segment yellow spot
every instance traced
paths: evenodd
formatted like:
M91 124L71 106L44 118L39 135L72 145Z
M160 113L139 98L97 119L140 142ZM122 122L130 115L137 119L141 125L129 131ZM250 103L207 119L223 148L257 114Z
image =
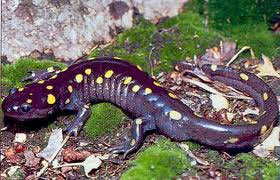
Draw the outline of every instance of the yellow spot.
M98 77L96 80L96 82L97 84L101 84L103 82L103 78L102 77Z
M113 75L113 71L112 70L108 70L105 74L105 76L104 74L105 78L109 78Z
M75 77L75 79L77 83L81 83L83 80L83 75L81 74L77 74Z
M142 69L138 64L137 67L141 72L142 70Z
M182 118L182 114L177 111L173 110L169 112L169 114L170 118L176 120L180 120Z
M116 57L113 58L117 59L121 59L122 58Z
M130 144L132 146L134 146L136 142L133 138Z
M157 82L155 80L154 83L153 81L154 85L158 86L162 86Z
M245 80L246 82L249 78L248 75L247 75L243 73L240 74L241 79Z
M68 90L71 94L73 92L73 88L70 84L68 87Z
M70 99L66 99L65 104L68 104L70 101Z
M216 71L217 69L217 65L213 64L212 64L210 68L211 68L212 71Z
M268 94L266 93L263 94L263 99L266 100L268 99Z
M51 90L53 89L53 86L46 86L46 89Z
M145 93L146 95L152 93L152 90L150 88L146 88L145 91Z
M267 130L267 126L265 125L264 124L261 128L261 130L260 134L263 135Z
M168 94L171 98L175 98L176 100L177 96L170 92Z
M143 121L141 120L143 119L137 118L135 121L136 124L138 125L142 124Z
M42 84L46 81L43 80L38 81L39 84Z
M30 93L28 94L32 96L33 94L34 93Z
M125 85L130 83L132 79L132 77L129 77L125 78L124 82L123 82Z
M47 103L50 104L54 104L56 101L56 99L54 95L50 94L48 94L47 99Z
M85 74L90 75L92 71L91 69L85 69Z
M32 100L31 99L27 99L26 103L30 103L28 104L32 103Z
M23 91L25 89L23 88L19 88L18 91Z
M232 137L228 139L225 143L229 142L230 143L235 143L239 141L239 139L237 138L232 138Z
M133 92L138 92L140 88L140 86L138 85L134 85L132 89Z
M60 71L63 72L67 70L68 68L67 67L63 69Z
M90 107L87 105L83 105L85 106L83 107L88 109Z
M54 79L58 76L56 74L49 79Z
M48 72L53 72L54 70L54 68L52 67L50 67L48 68L47 69Z

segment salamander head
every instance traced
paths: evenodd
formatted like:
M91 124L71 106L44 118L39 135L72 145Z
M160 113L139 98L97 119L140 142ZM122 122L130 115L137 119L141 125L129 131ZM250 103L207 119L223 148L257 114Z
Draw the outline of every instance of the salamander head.
M8 117L12 118L18 121L25 121L31 119L43 118L48 116L49 115L54 111L57 106L57 97L55 97L54 92L50 91L49 92L44 88L40 86L35 86L34 84L30 84L23 88L15 89L16 88L11 89L9 94L4 100L2 104L2 109L4 113L5 116Z

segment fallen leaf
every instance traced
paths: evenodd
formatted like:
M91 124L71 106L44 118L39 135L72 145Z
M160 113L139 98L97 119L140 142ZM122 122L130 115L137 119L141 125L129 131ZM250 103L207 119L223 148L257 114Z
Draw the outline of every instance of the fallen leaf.
M102 162L99 158L94 155L92 155L88 157L85 160L85 161L77 163L69 163L54 167L55 168L69 167L74 166L83 166L84 168L85 174L89 179L89 173L91 170L99 168Z
M258 76L274 76L278 78L280 78L280 74L275 70L271 61L267 56L263 55L262 54L262 58L264 62L265 63L257 65L256 70L259 71Z
M15 155L15 152L13 148L11 147L12 148L7 149L4 151L4 155L9 159L11 159L9 158Z
M14 175L20 168L20 166L11 166L7 172L8 176L10 177Z
M106 154L102 155L96 156L102 160L105 160L109 159L110 154Z
M25 151L26 147L24 144L17 144L15 148L15 152L17 153L21 153L21 152Z
M234 95L234 96L221 93L214 88L213 88L206 84L202 82L196 80L190 79L183 77L182 78L184 82L187 82L193 84L205 90L214 94L220 95L226 97L237 99L245 99L250 100L253 98L245 96L240 94L238 95Z
M81 142L78 144L82 147L86 146L90 143L86 142Z
M270 155L270 151L262 147L257 147L259 148L255 148L253 151L253 152L256 156L264 158L269 156Z
M230 112L226 112L227 118L231 123L233 119L235 115L235 114Z
M24 179L27 180L37 180L36 176L33 174L32 174L28 176Z
M62 151L63 160L66 162L70 163L71 162L83 161L84 160L89 156L91 155L91 153L87 151L83 151L81 152L74 150L73 146L68 148Z
M31 151L25 151L24 153L25 159L26 161L25 166L29 167L33 167L37 166L40 162L40 158L35 157L34 153Z
M1 154L0 155L0 162L2 162L5 158L5 156Z
M212 107L217 111L221 110L222 109L228 109L229 107L229 103L227 99L221 95L219 94L211 94L210 97L212 103Z
M84 166L85 173L88 178L89 176L88 174L91 170L99 168L102 162L101 161L101 160L93 155L89 156L82 164L82 166Z
M201 66L204 64L209 64L224 65L226 60L228 60L234 56L236 49L236 43L232 42L223 42L221 41L220 43L220 47L214 47L206 50L206 53L200 58L199 58L197 62L198 62L199 66Z
M23 133L16 133L15 137L14 142L24 143L26 141L27 137L27 135Z
M62 167L61 170L62 173L64 174L72 170L72 167Z
M278 127L274 127L271 133L262 143L255 147L255 149L262 148L263 148L269 151L273 151L275 146L280 146L280 139L279 141L280 135L280 126L276 126Z
M61 144L63 140L62 128L58 129L53 130L53 131L50 136L47 147L41 151L41 152L36 155L39 157L41 157L47 160L47 161L51 161L51 159L54 153L59 149L60 149Z
M250 108L246 109L244 112L240 113L244 116L251 114L258 115L259 115L259 109L258 108L254 109L248 109Z

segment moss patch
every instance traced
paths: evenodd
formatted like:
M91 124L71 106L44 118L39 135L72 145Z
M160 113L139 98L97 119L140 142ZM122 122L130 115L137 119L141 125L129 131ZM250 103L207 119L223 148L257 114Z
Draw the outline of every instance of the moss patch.
M265 159L255 158L254 157L249 155L250 154L239 154L237 157L237 161L241 161L240 165L241 164L242 164L240 168L241 168L240 173L245 179L279 179L280 175L280 164L278 163L279 164L276 163Z
M136 19L136 23L137 25L126 31L125 31L118 35L116 42L112 45L111 45L104 49L98 49L94 51L93 52L90 56L90 57L101 56L112 56L112 57L116 56L127 60L133 64L137 64L141 66L143 70L147 71L149 70L148 61L146 61L148 56L148 51L150 43L151 43L152 37L156 30L156 26L150 22L146 20L139 18L141 19Z
M121 179L124 180L138 180L151 179L172 179L185 170L191 168L190 163L187 157L185 152L184 152L173 143L168 140L161 138L157 144L150 147L146 149L138 155L136 160L132 161L132 166L128 171L124 173Z
M264 1L253 1L249 0L237 1L233 0L225 1L214 0L206 1L199 0L197 3L197 12L204 15L208 19L209 23L209 27L211 31L215 31L228 38L232 40L236 40L240 48L244 46L248 46L252 47L258 58L261 54L265 54L268 56L279 56L280 54L278 49L279 45L279 35L275 35L269 30L269 26L272 26L269 21L279 13L279 8L274 8L280 6L280 2L278 0Z
M14 64L7 65L4 65L2 69L3 73L2 71L3 76L1 80L1 82L6 88L17 87L22 87L22 86L27 83L20 82L22 81L20 80L27 76L29 71L37 70L41 69L45 69L48 67L53 66L57 66L62 68L66 66L65 64L57 62L51 61L40 61L30 58L25 58L17 60Z
M119 128L121 124L126 118L125 114L123 113L121 109L117 108L113 105L109 103L99 103L101 104L97 104L92 107L92 114L90 118L87 122L85 126L85 129L89 136L95 138L99 135L101 135L109 132L113 129Z
M280 162L278 161L274 162L267 159L255 157L255 156L249 153L245 154L245 153L238 154L234 159L226 161L221 158L216 158L221 156L220 155L217 151L209 150L207 154L207 159L217 166L218 168L224 170L222 171L227 171L233 174L239 178L250 179L278 179L280 176Z
M98 56L117 56L121 58L126 59L132 63L143 66L144 70L150 73L150 63L156 61L156 66L154 66L155 73L172 69L174 60L182 59L200 54L213 45L218 43L221 38L217 33L209 32L204 27L203 23L203 18L196 13L191 11L187 11L177 16L166 20L156 26L147 21L142 18L137 19L133 28L123 32L118 36L115 43L104 49L96 49L91 55L91 57Z

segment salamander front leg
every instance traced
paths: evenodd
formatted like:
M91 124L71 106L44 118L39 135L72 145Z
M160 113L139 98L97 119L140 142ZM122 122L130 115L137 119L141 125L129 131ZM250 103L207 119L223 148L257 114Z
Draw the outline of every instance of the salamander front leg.
M137 151L143 143L144 137L146 132L152 130L154 130L156 127L154 121L150 119L144 118L138 118L134 120L132 129L133 137L132 139L126 138L124 142L121 146L117 146L109 149L110 152L115 153L124 153L124 158L130 153L134 151Z
M67 127L64 131L69 135L74 135L76 137L84 124L86 120L90 117L91 111L91 110L88 105L82 105L82 108L78 110L78 112L76 116L76 119L69 125Z
M59 67L48 67L50 68L34 71L27 72L29 73L29 75L23 78L22 81L30 81L35 82L41 80L45 80L53 76L57 73L60 72L61 68Z

